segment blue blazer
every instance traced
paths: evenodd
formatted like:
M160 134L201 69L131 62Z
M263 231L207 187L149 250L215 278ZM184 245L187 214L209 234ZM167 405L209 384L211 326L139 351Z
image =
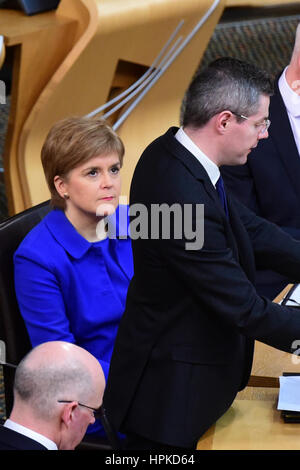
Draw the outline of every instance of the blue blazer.
M258 215L276 224L293 237L300 241L300 158L293 135L286 109L276 81L275 94L271 97L269 114L271 122L269 130L269 137L260 141L257 147L249 154L247 164L240 166L223 166L221 170L227 189L238 199ZM263 270L257 265L256 284L258 292L263 295L273 298L284 288L289 279L269 270Z

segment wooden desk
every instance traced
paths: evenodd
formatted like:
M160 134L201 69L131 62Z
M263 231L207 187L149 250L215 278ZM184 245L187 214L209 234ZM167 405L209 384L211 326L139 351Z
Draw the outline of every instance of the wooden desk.
M197 450L300 450L300 423L284 423L281 417L281 412L277 410L279 379L283 372L300 372L300 366L299 359L291 354L283 352L259 342L255 342L255 351L251 377L248 385L243 391L239 392L231 407L198 441ZM289 284L273 302L279 302L291 286Z
M228 411L220 418L216 424L207 431L198 442L197 450L300 450L300 423L284 423L281 417L281 412L277 410L278 389L266 388L268 389L248 387L245 391L240 393Z

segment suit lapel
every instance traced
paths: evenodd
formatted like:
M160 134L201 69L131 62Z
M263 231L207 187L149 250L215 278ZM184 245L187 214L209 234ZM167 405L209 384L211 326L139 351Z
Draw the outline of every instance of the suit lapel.
M272 116L272 121L269 133L269 137L273 140L283 164L285 166L288 176L293 187L299 198L300 198L300 188L299 184L300 178L300 167L299 162L300 157L298 151L293 135L288 116L286 111L285 106L279 91L277 81L276 84L275 94L271 102L270 109L270 113Z
M226 193L227 197L229 217L227 217L224 210L217 193L208 176L203 182L206 190L219 208L223 221L226 238L229 246L232 250L234 258L238 261L244 271L251 282L254 282L255 268L254 258L252 255L252 246L249 246L249 237L231 199L228 190Z

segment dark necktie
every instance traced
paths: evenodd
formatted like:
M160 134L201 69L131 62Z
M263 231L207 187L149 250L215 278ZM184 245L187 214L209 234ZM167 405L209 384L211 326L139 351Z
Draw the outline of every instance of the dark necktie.
M227 201L224 184L222 177L223 176L220 176L216 184L216 188L217 192L222 204L227 217L228 217L228 210Z

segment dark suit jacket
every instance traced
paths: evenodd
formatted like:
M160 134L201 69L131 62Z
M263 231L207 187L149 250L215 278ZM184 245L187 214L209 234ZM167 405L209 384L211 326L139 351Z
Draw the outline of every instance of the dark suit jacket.
M133 239L134 269L135 273L128 291L126 310L121 320L113 354L104 399L108 417L117 430L136 433L149 439L171 445L189 447L195 445L198 439L230 406L238 391L247 384L252 362L253 340L257 339L289 352L292 343L300 334L300 315L297 310L279 306L258 296L252 284L255 272L255 256L262 262L293 276L300 278L300 245L275 226L258 217L238 202L228 198L230 220L227 219L216 192L205 170L195 157L174 138L175 128L171 128L167 133L152 143L144 152L136 167L131 186L131 204L141 203L150 208L150 204L194 204L204 204L204 247L198 250L185 250L185 237L178 239Z
M47 450L47 448L38 442L10 429L0 425L0 450Z
M220 168L222 173L226 186L237 198L258 215L276 224L300 241L300 157L294 139L287 112L276 81L275 94L271 97L269 114L271 122L268 139L261 140L256 148L251 151L246 165ZM269 271L258 270L257 277L257 288L260 293L272 298L286 285L287 279Z

